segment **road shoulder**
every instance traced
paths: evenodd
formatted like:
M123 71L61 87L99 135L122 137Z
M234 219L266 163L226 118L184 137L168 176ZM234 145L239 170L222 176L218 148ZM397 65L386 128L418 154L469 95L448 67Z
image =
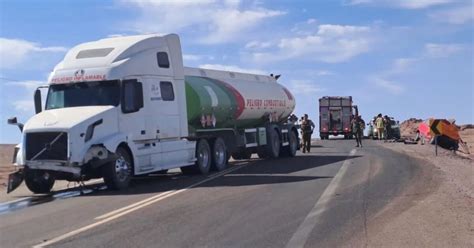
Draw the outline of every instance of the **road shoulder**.
M434 151L432 146L409 146L402 144L386 143L382 145L396 152L405 154L418 161L420 169L416 179L398 196L368 221L367 235L357 235L346 244L350 246L357 246L379 247L383 246L398 247L474 247L473 236L474 232L473 225L474 207L473 189L474 177L472 160L465 159L452 154L448 151L441 151L438 157L434 157Z

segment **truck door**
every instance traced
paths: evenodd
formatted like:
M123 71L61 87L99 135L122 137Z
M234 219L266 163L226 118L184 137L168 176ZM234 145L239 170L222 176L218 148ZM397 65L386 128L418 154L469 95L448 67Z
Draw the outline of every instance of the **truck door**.
M341 131L342 129L342 122L341 107L330 107L329 116L330 114L330 127L331 131Z
M147 85L146 91L148 91L148 95L147 100L149 109L146 118L146 126L154 131L156 140L155 144L159 150L159 154L155 153L151 154L151 162L155 165L155 170L168 168L184 158L180 157L178 158L170 154L176 153L176 149L182 149L176 142L179 138L179 123L178 102L175 96L174 86L172 77L160 76L149 76L143 79L147 82Z
M129 145L134 152L135 165L134 169L136 174L141 174L153 171L159 166L160 156L160 146L156 142L156 130L150 123L149 117L151 112L151 108L149 98L148 83L145 78L133 78L122 80L122 87L121 112L119 119L119 126L122 133L127 133Z
M122 80L122 86L121 113L119 116L119 128L122 132L127 134L129 140L136 142L144 140L149 139L149 134L146 129L145 122L145 118L143 90L143 82L135 78L136 79L126 79Z
M156 138L162 141L175 139L179 137L179 123L178 102L175 95L174 81L172 77L161 76L159 77L146 77L149 93L150 115L147 124L156 131Z

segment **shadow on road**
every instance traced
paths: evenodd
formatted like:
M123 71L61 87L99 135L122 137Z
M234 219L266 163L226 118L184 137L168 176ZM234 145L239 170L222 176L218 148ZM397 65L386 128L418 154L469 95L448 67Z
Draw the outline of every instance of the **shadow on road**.
M247 162L251 164L242 168L210 181L202 184L196 187L232 187L275 184L300 182L305 181L332 178L327 176L312 176L294 175L298 172L318 167L331 165L346 160L356 158L361 156L316 155L318 156L299 156L291 158L284 158L272 160L258 160L254 159L239 161L237 163ZM124 195L157 193L185 188L208 177L200 175L189 176L174 172L162 175L154 175L138 177L133 180L131 186L125 190L117 191L109 190L101 183L86 186L81 190L78 186L67 190L57 191L47 195L37 195L21 201L7 204L0 204L0 215L6 213L27 207L50 202L60 199L82 196ZM230 167L236 166L233 162Z
M294 175L294 173L318 167L331 165L346 160L356 158L361 156L339 156L299 156L292 158L285 158L273 160L247 160L251 164L240 169L227 174L226 175L200 185L197 187L242 186L289 183L329 178L332 177L322 176L310 176ZM121 191L117 191L105 190L92 195L112 195L135 194L157 193L183 187L185 185L203 180L207 177L198 175L192 176L185 176L181 174L175 174L171 176L167 175L153 175L145 177L140 177L133 181L132 187Z

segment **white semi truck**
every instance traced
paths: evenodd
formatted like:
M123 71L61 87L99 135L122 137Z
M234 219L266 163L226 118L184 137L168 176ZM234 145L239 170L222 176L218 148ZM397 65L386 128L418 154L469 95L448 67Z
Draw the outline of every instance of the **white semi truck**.
M14 118L8 120L9 124L17 125L22 132L22 142L15 147L14 163L19 169L9 177L8 193L14 190L24 180L28 188L35 193L47 193L51 191L55 180L82 181L102 177L109 189L125 189L133 176L166 171L173 168L181 168L183 173L198 173L207 174L211 169L224 170L231 155L235 159L249 159L253 152L264 158L276 158L282 156L294 156L299 148L298 133L296 127L286 122L295 107L295 99L287 89L275 81L277 77L262 75L184 67L179 36L172 34L164 36L148 35L108 38L81 44L71 49L60 63L55 67L48 80L46 103L42 103L41 91L37 89L34 97L36 114L23 125Z

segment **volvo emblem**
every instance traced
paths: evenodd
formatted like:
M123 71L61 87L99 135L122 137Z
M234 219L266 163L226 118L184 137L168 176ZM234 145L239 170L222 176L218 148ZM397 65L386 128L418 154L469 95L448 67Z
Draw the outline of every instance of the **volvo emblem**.
M80 69L76 71L74 75L76 79L77 78L81 78L83 77L85 73L84 69Z

